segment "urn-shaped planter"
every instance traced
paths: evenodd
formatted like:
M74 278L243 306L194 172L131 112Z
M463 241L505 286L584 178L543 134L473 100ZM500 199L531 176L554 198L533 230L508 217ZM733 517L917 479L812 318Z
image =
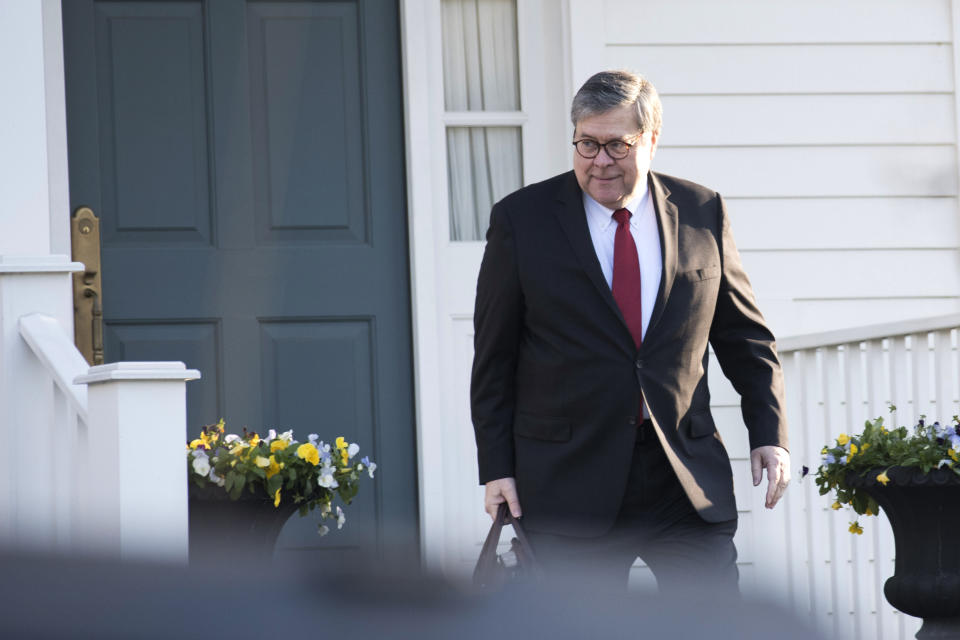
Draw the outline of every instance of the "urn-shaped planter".
M896 559L894 575L885 582L884 591L887 600L900 611L925 620L916 637L920 639L960 639L960 476L948 469L934 470L928 473L909 467L893 467L886 472L890 480L885 486L876 480L881 468L863 475L851 473L846 482L853 487L861 488L874 498L889 518L895 538Z
M240 557L253 561L270 561L277 539L285 523L299 507L291 501L275 507L272 499L247 492L243 493L238 500L232 500L222 488L214 486L201 488L191 483L189 489L189 554L191 563L223 560Z

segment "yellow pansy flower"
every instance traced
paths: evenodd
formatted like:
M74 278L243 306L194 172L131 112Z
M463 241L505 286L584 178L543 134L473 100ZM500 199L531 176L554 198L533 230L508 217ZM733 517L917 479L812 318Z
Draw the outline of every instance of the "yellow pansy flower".
M345 449L347 446L346 442L344 437L341 436L336 438L335 444L336 448L341 449Z
M856 444L852 443L851 442L850 449L850 455L851 457L855 455L858 451L858 448Z
M949 452L949 456L955 461L960 461L960 454L955 450L951 449Z
M828 450L827 447L823 447L823 448L821 451L821 455L825 455L826 454Z
M834 510L839 510L842 506L840 502L836 501L830 507Z
M845 433L841 433L837 438L837 440L838 444L842 446L847 444L849 442L849 438Z
M270 442L270 449L271 453L273 453L286 448L287 444L284 440L280 439L276 439Z
M257 433L253 433L251 437L249 439L249 444L251 447L256 446L259 444L260 438L258 434Z
M296 455L301 458L309 462L315 466L319 464L319 450L312 444L306 443L301 445L297 448Z
M192 450L205 443L200 439L195 439L189 443L189 448Z
M264 468L268 467L270 465L270 461L266 458L262 456L257 456L254 461L254 462L257 467Z
M229 450L229 454L236 456L240 454L246 447L246 444L241 441Z
M885 471L883 472L882 472L876 476L876 480L885 486L890 480Z
M871 446L870 443L863 443L861 447L861 452L865 452L864 451Z
M863 531L862 527L856 522L852 522L849 528L849 532L853 534L862 535Z
M341 449L340 451L342 463L343 466L346 466L348 462L349 458L349 457L348 453L346 449Z
M278 463L272 454L269 458L269 466L266 471L266 476L268 479L277 474L285 466L281 463Z
M274 506L277 507L279 506L281 499L281 490L278 488L275 493L274 498Z

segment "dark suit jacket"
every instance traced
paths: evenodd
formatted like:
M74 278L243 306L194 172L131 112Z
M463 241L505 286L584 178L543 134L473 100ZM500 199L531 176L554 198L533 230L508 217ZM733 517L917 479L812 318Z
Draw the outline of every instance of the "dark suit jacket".
M731 235L723 201L717 192L684 180L653 173L648 178L660 232L664 272L643 345L637 350L604 278L591 241L580 188L572 171L517 191L494 205L477 286L471 400L481 482L515 476L527 529L581 536L601 535L613 525L624 493L637 430L636 419L641 390L652 419L642 427L654 431L693 505L708 523L737 517L729 459L710 413L707 379L708 341L724 372L740 395L751 448L767 445L787 446L782 374L773 337L763 321Z

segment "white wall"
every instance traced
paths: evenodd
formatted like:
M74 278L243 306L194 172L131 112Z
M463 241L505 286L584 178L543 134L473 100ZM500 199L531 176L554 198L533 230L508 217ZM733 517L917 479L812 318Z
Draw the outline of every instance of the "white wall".
M664 129L654 169L709 185L727 198L736 237L765 314L778 337L960 311L960 225L957 213L957 175L955 73L950 0L905 3L894 0L800 1L606 0L597 12L598 3L573 0L571 9L592 22L574 33L575 85L596 69L626 67L645 74L661 92L664 105Z
M4 200L0 212L0 255L23 255L40 256L52 253L69 254L65 105L63 80L62 41L59 0L6 0L0 4L0 93L0 136L3 152L0 156L0 194Z

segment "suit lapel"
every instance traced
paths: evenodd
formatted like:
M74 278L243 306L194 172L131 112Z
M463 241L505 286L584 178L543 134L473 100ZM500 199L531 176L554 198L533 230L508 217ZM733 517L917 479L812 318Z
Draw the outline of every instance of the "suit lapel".
M648 180L652 196L660 234L661 248L663 267L659 291L647 330L647 335L650 335L649 331L656 326L662 315L675 279L678 261L678 217L676 205L669 200L670 191L661 182L655 174L650 172Z
M574 254L591 281L606 304L615 315L624 330L626 337L630 336L620 310L605 279L592 242L583 203L582 193L574 175L571 171L557 199L564 205L556 210L557 218L573 249Z

